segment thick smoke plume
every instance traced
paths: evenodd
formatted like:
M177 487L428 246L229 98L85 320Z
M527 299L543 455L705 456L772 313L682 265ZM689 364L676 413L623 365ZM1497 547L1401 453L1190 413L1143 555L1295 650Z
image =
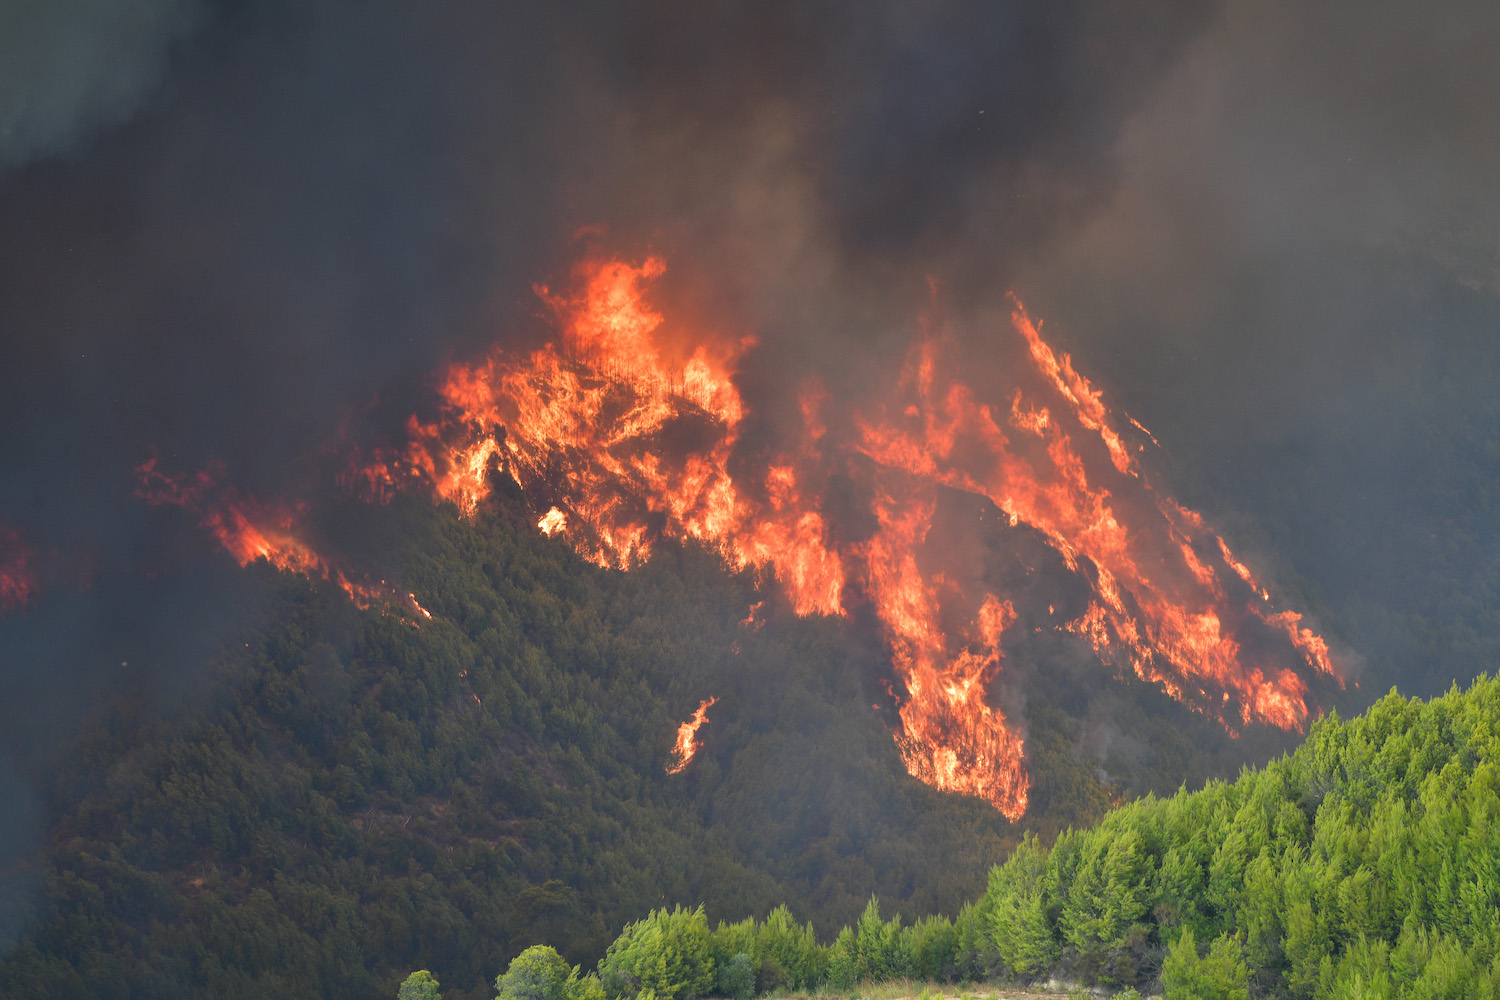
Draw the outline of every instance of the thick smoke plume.
M823 375L832 392L848 391L899 358L928 299L927 273L1002 295L1008 270L1044 235L1063 229L1105 199L1114 173L1109 148L1131 108L1205 19L1202 4L1151 4L1121 22L1082 4L1027 5L1003 11L943 3L915 12L902 5L595 5L542 14L471 3L433 7L260 3L164 9L135 52L129 82L166 72L158 84L114 88L116 129L81 103L0 175L0 312L6 464L0 511L36 547L77 562L92 589L86 600L73 583L41 594L35 614L7 621L18 655L66 599L70 638L48 656L7 656L6 685L47 685L41 678L179 670L199 654L194 644L153 636L153 618L182 612L113 605L110 588L142 576L168 582L201 556L201 541L136 498L134 471L156 445L166 466L194 470L221 461L245 494L306 496L319 456L356 414L405 416L441 361L535 331L533 283L564 272L585 226L625 251L654 246L671 257L674 304L716 328L755 334L768 348L742 380L762 412L777 413L787 364ZM53 58L44 70L67 77L47 92L91 93L107 64ZM105 20L76 18L61 52L123 35ZM40 52L61 23L39 16L16 26ZM39 67L0 114L21 116L45 77ZM140 646L115 649L127 632Z
M1315 3L1229 3L1190 45L1124 127L1116 147L1120 172L1109 206L1029 259L1013 279L1019 292L1082 356L1108 368L1117 401L1157 432L1180 465L1177 481L1189 502L1223 515L1234 506L1238 539L1285 580L1300 574L1386 683L1433 694L1495 662L1497 636L1484 606L1500 549L1489 488L1500 468L1493 441L1500 313L1500 106L1487 97L1500 86L1500 12L1491 4L1454 0L1423 7L1334 1Z
M100 0L18 0L0 9L0 169L20 166L39 159L73 153L100 132L125 124L151 99L165 76L172 46L190 36L203 14L198 0L148 0L123 5Z
M924 315L955 314L964 362L980 385L1017 359L998 344L1012 285L1091 374L1161 439L1192 505L1249 512L1233 541L1257 548L1255 567L1324 595L1329 615L1373 645L1415 604L1391 566L1440 569L1422 554L1444 531L1483 519L1483 483L1444 484L1451 441L1493 416L1494 324L1500 279L1494 9L1481 3L1398 4L1083 3L587 4L184 2L15 6L0 51L0 516L55 566L20 612L0 616L0 773L28 774L88 707L77 695L182 694L204 654L256 613L244 582L214 561L193 520L140 502L136 470L154 454L174 470L221 465L244 496L305 497L318 489L330 449L345 440L394 440L430 393L428 374L504 342L523 351L546 334L532 286L563 274L585 245L672 261L659 290L676 317L759 344L736 376L769 450L788 433L803 376L816 376L833 399L854 398L899 364ZM1459 568L1477 574L1498 549L1493 533L1465 536ZM1408 649L1385 663L1392 676L1416 660Z

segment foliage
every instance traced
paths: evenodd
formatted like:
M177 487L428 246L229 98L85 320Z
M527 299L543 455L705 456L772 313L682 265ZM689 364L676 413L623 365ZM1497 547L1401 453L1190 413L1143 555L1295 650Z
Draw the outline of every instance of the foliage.
M902 933L900 915L896 915L889 921L881 921L878 899L872 895L856 926L854 941L854 959L859 981L878 982L909 977L911 972L912 952L910 935Z
M826 950L780 906L764 920L721 925L710 936L700 910L659 911L626 929L601 966L611 997L630 997L640 988L689 996L685 977L719 955L780 971L756 984L762 993L793 984L839 992L910 977L955 982L997 955L1001 974L1028 980L1058 974L1125 987L1114 995L1129 998L1158 983L1166 999L1245 1000L1252 995L1298 998L1494 996L1500 979L1500 717L1500 684L1483 678L1469 690L1426 703L1389 696L1352 723L1330 717L1317 724L1301 749L1261 770L1164 799L1146 798L1114 810L1095 828L1065 833L1049 848L1030 836L990 874L986 893L952 920L930 916L904 926L899 916L883 919L875 896ZM681 973L650 979L636 970L691 950L664 944L669 936L698 943L693 961L665 960ZM721 982L743 996L745 974Z
M1184 934L1212 945L1197 965L1227 962L1232 939L1254 996L1488 995L1500 970L1500 858L1492 844L1500 815L1500 752L1491 733L1500 698L1489 680L1426 704L1390 696L1354 722L1320 721L1296 753L1237 779L1103 811L1112 794L1219 768L1206 722L1184 718L1144 685L1111 694L1112 719L1153 749L1147 764L1107 757L1121 784L1103 784L1073 733L1089 709L1089 684L1037 670L1028 687L1029 765L1034 780L1028 839L982 802L937 793L906 776L843 622L773 614L759 631L736 624L764 592L705 552L662 545L651 563L628 575L598 570L535 530L513 497L471 522L414 502L354 511L335 530L405 541L399 577L435 616L416 628L395 613L356 612L337 590L253 566L274 599L264 624L229 647L192 708L158 716L124 708L92 729L52 779L48 844L25 874L40 881L31 928L0 963L0 995L177 997L306 994L342 999L395 993L405 972L421 964L443 978L450 1000L487 999L496 965L541 940L559 946L563 964L603 961L598 977L568 975L569 1000L705 997L740 976L747 956L757 991L851 990L868 981L911 975L942 982L1059 976L1148 991ZM663 770L675 726L705 694L720 695L697 760L676 777ZM1250 756L1265 749L1248 730L1233 752ZM1038 644L1015 654L1041 661L1059 651ZM708 918L767 915L708 930ZM894 912L947 914L904 923ZM1064 642L1040 632L1016 643Z
M1003 961L1016 977L1026 979L1050 970L1058 957L1059 947L1044 909L1043 898L1048 859L1047 852L1034 837L1027 837L1012 855L1009 863L991 869L985 907L988 938Z
M1056 968L1090 982L1148 986L1159 972L1168 996L1283 996L1287 997L1489 995L1500 961L1500 780L1500 684L1482 677L1471 689L1425 703L1390 695L1353 722L1322 719L1295 753L1230 783L1212 782L1199 792L1139 800L1114 811L1093 829L1063 834L1049 850L1029 838L991 876L979 908L986 916L985 931L1011 974L1025 978ZM1200 956L1197 941L1212 942Z
M872 891L913 910L954 909L981 889L984 869L1019 835L984 802L941 794L908 777L882 719L869 711L870 661L851 658L846 623L772 613L758 631L739 626L747 607L767 596L748 575L728 575L714 554L662 544L652 562L628 574L598 569L535 530L533 518L511 497L471 521L411 499L376 508L355 504L327 531L347 535L346 553L398 539L396 578L434 615L415 628L391 607L357 611L338 589L252 564L248 574L265 592L266 615L254 629L232 636L189 700L153 712L126 701L81 738L46 790L50 827L45 848L18 871L0 872L0 897L24 907L30 927L0 956L0 995L99 996L105 988L163 999L300 993L342 1000L394 993L412 968L430 968L451 1000L486 999L500 963L541 941L556 945L569 963L594 965L620 927L656 906L704 902L715 920L798 901L802 926L771 922L766 941L739 945L767 982L806 983L824 975L807 920L827 934L857 917ZM719 695L698 757L682 775L664 769L678 722L707 694Z
M842 928L830 949L827 970L827 985L834 990L841 992L850 990L859 980L859 965L854 931L847 926Z
M1049 848L1027 836L1005 862L990 869L987 892L952 920L932 916L904 926L899 916L882 919L879 899L871 897L856 923L843 928L821 958L822 978L805 984L840 994L907 977L953 981L997 955L1001 974L1033 980L1049 973L1124 986L1115 996L1138 1000L1142 988L1159 987L1166 1000L1248 1000L1252 995L1313 1000L1494 997L1500 984L1500 694L1500 684L1483 677L1470 688L1426 703L1390 695L1353 722L1322 719L1295 753L1238 779L1161 799L1149 796L1114 810L1093 828L1065 833ZM763 957L777 940L782 955L819 954L810 928L802 935L784 907L765 920L721 925L710 937L717 952L754 945ZM701 912L677 911L673 918L707 935ZM636 950L642 932L633 924L617 946ZM622 981L612 996L629 997L635 981ZM786 984L760 982L761 993Z
M410 974L398 989L397 1000L441 1000L438 981L427 970L419 970Z
M571 1000L578 978L578 969L571 967L551 946L538 945L528 948L512 960L507 970L495 980L496 1000Z
M710 995L718 981L708 925L701 906L694 910L681 908L654 910L644 919L630 924L610 946L600 964L600 979L610 997L633 996L643 990L649 990L660 1000L689 1000Z
M756 993L756 977L750 954L743 952L739 952L728 959L718 963L718 995L729 1000L747 1000Z
M1248 1000L1247 973L1237 941L1228 935L1222 935L1213 942L1206 957L1200 957L1192 929L1188 928L1183 931L1169 953L1162 969L1161 980L1165 1000Z
M763 992L782 985L795 990L809 989L823 980L824 950L818 943L812 924L798 925L785 905L781 905L770 912L755 934L755 953L760 959L760 985Z

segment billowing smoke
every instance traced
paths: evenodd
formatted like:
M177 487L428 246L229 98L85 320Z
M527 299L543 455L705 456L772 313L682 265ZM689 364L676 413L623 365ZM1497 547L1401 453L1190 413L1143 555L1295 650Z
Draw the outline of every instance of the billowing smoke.
M149 0L125 5L96 0L20 0L0 10L0 169L11 168L44 158L75 154L98 134L128 122L154 97L165 75L172 47L190 36L203 14L198 0Z
M1299 575L1386 683L1414 693L1439 691L1491 664L1500 648L1480 595L1491 591L1499 545L1488 484L1496 481L1494 382L1500 366L1500 199L1500 107L1485 97L1500 86L1500 65L1487 55L1500 41L1500 13L1492 5L1456 0L1422 8L1336 1L1315 3L1228 3L1131 117L1116 146L1121 172L1108 207L1031 258L1012 280L1023 296L1083 358L1107 367L1117 400L1167 441L1189 501L1224 516L1234 507L1238 539L1285 581Z
M22 614L0 618L0 750L30 769L41 732L66 737L88 699L183 688L203 653L256 613L234 574L207 569L196 523L137 498L138 468L154 456L178 471L222 464L233 488L253 497L304 496L321 482L327 448L347 435L391 440L448 359L475 359L498 341L533 347L544 330L533 285L563 275L584 246L605 246L637 262L650 249L672 262L659 287L675 314L729 337L756 335L737 382L759 414L797 414L798 375L816 376L835 400L864 391L900 364L923 316L951 313L968 373L979 382L1018 356L1003 346L1013 285L1057 342L1162 440L1190 506L1204 506L1256 553L1255 570L1304 587L1357 646L1389 640L1388 621L1419 610L1390 567L1406 562L1482 583L1497 540L1474 525L1485 478L1446 483L1453 440L1491 417L1500 220L1495 213L1495 13L1484 5L1228 4L1166 0L1137 4L668 3L523 5L185 1L131 6L27 5L9 15L0 60L0 486L0 516L51 568ZM1422 554L1458 518L1464 534L1442 566ZM788 432L774 420L743 432L774 444ZM1416 661L1411 648L1388 660L1392 674Z
M905 5L594 5L540 12L475 3L441 7L266 3L163 7L116 26L108 13L22 19L6 44L55 55L27 73L3 114L35 117L33 94L110 94L58 108L0 178L0 325L5 332L0 413L7 428L0 512L36 548L71 568L41 594L36 612L4 626L26 634L61 614L69 641L35 644L66 664L7 656L6 684L107 670L110 678L193 659L177 637L153 641L154 609L112 603L113 589L143 576L169 582L197 556L184 527L136 499L134 470L155 448L178 470L223 462L238 489L259 496L303 495L317 454L374 401L399 419L444 358L469 356L507 336L523 343L536 329L533 284L565 272L586 226L624 253L654 247L672 259L673 302L717 328L754 334L772 348L743 381L773 411L788 356L824 376L835 393L898 360L929 297L927 274L973 285L997 302L1009 271L1043 235L1063 231L1106 199L1114 173L1110 147L1128 113L1205 20L1202 4L1151 4L1121 20L1080 4L1028 5L998 12L950 2L913 11ZM72 595L67 613L48 608L47 593ZM61 58L103 44L111 58Z

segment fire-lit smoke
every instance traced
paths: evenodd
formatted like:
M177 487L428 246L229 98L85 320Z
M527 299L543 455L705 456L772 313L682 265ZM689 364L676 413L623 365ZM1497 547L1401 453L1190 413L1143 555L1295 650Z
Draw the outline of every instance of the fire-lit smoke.
M677 737L672 750L671 761L666 769L668 774L676 774L682 772L693 758L700 745L696 739L698 731L706 721L708 709L718 701L716 695L702 701L692 717L679 726Z
M10 526L0 523L0 613L19 609L33 600L39 588L34 552L24 543L19 532Z
M279 569L335 583L361 609L398 606L411 615L431 619L431 614L418 603L414 594L400 592L383 581L373 584L355 579L334 560L315 550L299 533L299 523L307 513L301 505L262 504L223 483L223 469L217 464L193 474L172 476L158 469L155 455L136 468L139 483L137 495L151 504L179 506L194 514L241 567L262 559Z
M754 339L670 329L644 295L665 264L654 256L639 264L597 259L581 265L576 295L536 289L559 323L558 340L524 356L497 351L478 363L451 365L439 380L440 412L409 421L407 443L356 469L353 478L380 496L411 481L425 482L468 515L486 498L493 474L509 475L524 489L546 534L560 534L597 565L625 570L647 559L659 538L693 539L721 553L729 566L776 578L796 613L844 616L867 604L882 624L901 690L898 747L911 774L940 788L980 796L1014 819L1026 810L1029 786L1022 735L997 704L993 688L1003 666L1002 635L1018 618L1015 595L966 578L929 539L940 494L954 491L991 501L1011 522L1039 533L1092 594L1089 604L1048 625L1084 636L1102 658L1224 722L1301 730L1312 711L1304 673L1335 675L1326 644L1291 611L1274 611L1268 593L1199 516L1154 489L1137 458L1150 434L1133 421L1122 430L1094 387L1042 339L1038 327L1017 304L1011 320L1031 362L1004 406L985 401L959 374L942 336L926 336L914 345L899 376L836 425L856 428L848 440L829 431L829 395L810 381L801 395L800 429L773 454L738 460L749 411L734 378ZM858 538L834 529L825 492L830 468L846 469L860 481L872 528Z

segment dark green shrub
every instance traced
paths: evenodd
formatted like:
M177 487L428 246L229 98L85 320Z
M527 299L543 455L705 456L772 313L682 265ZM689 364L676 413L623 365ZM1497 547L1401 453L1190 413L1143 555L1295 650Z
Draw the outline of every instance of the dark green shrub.
M721 964L718 969L718 992L720 996L732 1000L747 1000L755 994L755 969L749 954L740 952Z

